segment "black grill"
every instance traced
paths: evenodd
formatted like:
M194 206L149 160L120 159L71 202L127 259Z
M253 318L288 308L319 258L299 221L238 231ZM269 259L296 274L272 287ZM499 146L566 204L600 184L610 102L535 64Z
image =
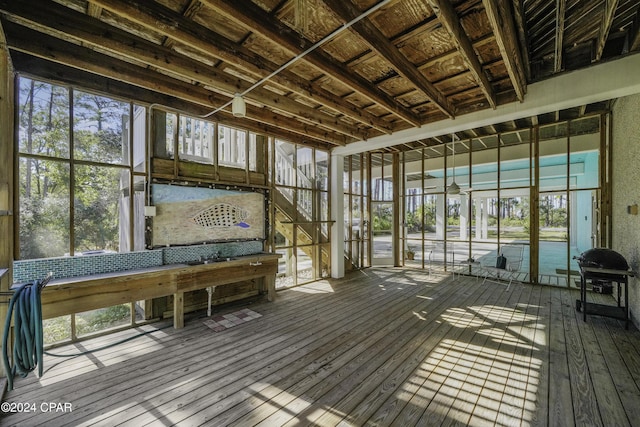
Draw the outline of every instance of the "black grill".
M617 318L625 321L625 327L628 328L629 321L628 302L628 276L633 275L625 258L614 250L603 248L594 248L584 252L576 259L580 268L581 280L581 299L576 301L576 308L583 313L583 318L585 322L587 314L592 314ZM612 306L590 302L587 302L587 282L591 282L592 288L595 292L604 293L612 293L614 281L617 285L617 306Z
M629 266L625 258L620 254L612 249L602 248L594 248L584 252L577 258L578 264L582 267L590 267L610 269L621 270L628 270Z

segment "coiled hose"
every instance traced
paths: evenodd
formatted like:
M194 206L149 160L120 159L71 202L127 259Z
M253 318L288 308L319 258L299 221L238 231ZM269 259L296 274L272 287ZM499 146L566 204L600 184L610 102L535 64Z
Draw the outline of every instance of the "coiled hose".
M41 290L48 282L51 276L47 276L43 281L37 280L22 285L16 289L10 300L3 335L3 359L4 367L7 377L9 390L13 390L13 380L16 374L25 377L38 366L38 376L43 374L43 334L41 296ZM14 339L11 365L9 359L8 342L11 326L11 318L14 311Z

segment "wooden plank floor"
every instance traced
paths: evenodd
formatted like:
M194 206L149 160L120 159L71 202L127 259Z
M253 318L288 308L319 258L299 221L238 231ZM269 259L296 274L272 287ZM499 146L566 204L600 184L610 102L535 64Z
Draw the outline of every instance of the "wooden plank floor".
M184 329L142 327L50 351L61 355L99 348L150 329L154 332L105 349L70 358L46 356L44 377L17 378L14 390L6 393L5 402L35 403L35 412L9 414L0 418L0 425L200 426L282 426L286 425L341 426L419 426L436 425L563 426L568 425L621 426L640 425L640 334L633 326L627 331L619 321L592 316L585 324L574 306L579 291L554 287L513 284L508 292L503 285L478 281L473 277L429 276L426 271L388 268L353 272L343 279L319 282L279 292L276 303L259 302L246 306L263 316L219 333L204 326L202 318L189 320ZM47 412L49 402L68 403L72 410L62 406ZM608 298L595 294L589 296L600 300Z

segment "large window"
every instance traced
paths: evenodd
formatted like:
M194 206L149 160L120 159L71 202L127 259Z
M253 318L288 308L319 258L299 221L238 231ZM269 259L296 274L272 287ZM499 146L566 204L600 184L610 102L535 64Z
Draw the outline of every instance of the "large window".
M418 267L439 266L447 269L469 267L465 260L472 258L486 265L494 265L497 256L505 245L521 247L523 259L518 271L518 280L565 286L574 286L578 269L573 257L603 241L608 213L601 186L607 172L601 168L601 159L605 154L607 134L605 115L592 116L478 137L461 138L454 135L437 138L441 143L401 153L400 175L402 212L399 254L406 265ZM371 154L371 163L362 169L353 167L362 155L345 157L345 255L351 259L354 266L359 265L360 254L354 247L360 249L368 243L381 245L377 236L385 232L389 208L383 205L376 205L376 199L386 200L390 188L386 181L385 164L381 155ZM359 218L370 213L374 232L361 243L357 242L354 230ZM358 177L368 175L371 179L372 200L362 204L358 192ZM454 180L460 191L451 191Z
M145 148L145 108L128 102L68 87L21 77L18 81L18 154L20 259L26 259L73 255L98 251L127 251L144 248L143 216L136 214L144 206Z
M237 168L247 169L252 172L258 170L257 159L257 134L227 126L200 118L178 113L154 109L154 120L156 128L155 156L166 159L174 159L177 151L179 160Z
M304 146L300 146L276 139L270 145L271 158L273 163L269 173L274 190L272 194L274 208L272 221L275 251L281 254L277 287L286 287L320 279L328 276L330 272L329 202L328 189L329 154L326 152Z

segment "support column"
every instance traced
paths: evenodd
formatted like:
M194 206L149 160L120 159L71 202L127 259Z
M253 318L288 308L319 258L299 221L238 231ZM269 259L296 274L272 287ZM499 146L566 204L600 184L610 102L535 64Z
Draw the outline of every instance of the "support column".
M333 222L331 228L331 278L340 278L344 277L345 266L344 261L344 190L343 186L344 162L344 156L340 155L332 155L330 165L331 183L330 194L331 218Z

